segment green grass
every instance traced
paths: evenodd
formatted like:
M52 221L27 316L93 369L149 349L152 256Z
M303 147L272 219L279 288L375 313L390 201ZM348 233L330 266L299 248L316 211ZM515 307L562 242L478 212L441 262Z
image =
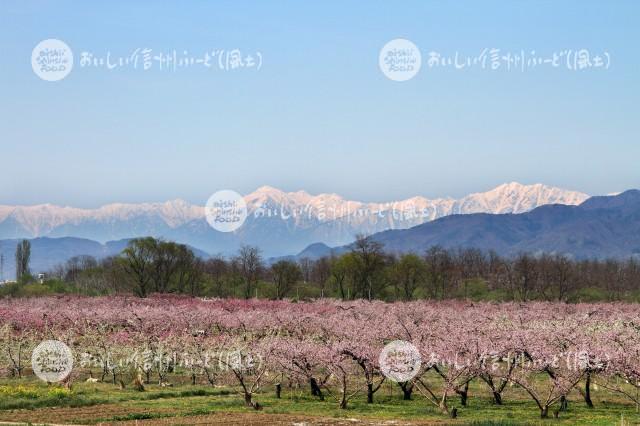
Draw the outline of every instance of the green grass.
M367 404L363 394L350 401L348 409L344 410L339 409L336 401L329 397L322 401L310 396L306 389L284 388L281 399L276 399L272 387L267 387L254 398L265 408L255 415L274 414L290 414L340 418L354 418L384 420L402 419L407 420L434 421L477 426L499 426L552 424L565 425L583 424L596 425L623 425L640 423L640 417L633 406L616 395L600 390L593 393L595 409L588 409L577 392L570 395L568 412L561 412L560 418L539 419L539 410L521 389L511 388L504 396L504 406L495 406L481 384L475 382L471 388L467 407L461 407L457 397L452 397L449 402L450 407L458 407L458 418L454 421L446 417L417 393L412 401L403 401L398 387L387 382L376 395L374 404ZM70 418L67 422L90 423L204 415L220 412L252 413L244 405L242 399L233 388L222 388L199 385L179 384L172 388L161 388L155 385L148 385L146 392L138 392L131 388L121 390L115 385L104 383L77 383L71 391L30 379L0 381L0 420L12 420L12 410L19 409L33 410L34 420L44 417L48 407L88 407L95 406L96 414L91 420ZM104 404L116 404L121 412L102 415L100 407Z
M19 380L20 384L10 381L0 382L0 412L13 409L32 409L48 407L79 407L133 401L148 401L160 399L176 399L197 396L211 396L228 395L233 393L232 389L211 388L190 386L180 390L176 389L168 390L148 385L149 392L138 392L131 389L120 390L116 386L105 383L96 383L92 384L80 383L74 386L72 391L53 385L48 386L43 382L35 380Z

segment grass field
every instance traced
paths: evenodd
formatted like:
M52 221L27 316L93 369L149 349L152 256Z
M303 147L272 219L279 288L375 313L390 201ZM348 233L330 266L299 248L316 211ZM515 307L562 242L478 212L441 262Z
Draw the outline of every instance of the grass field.
M595 408L588 409L577 392L570 396L568 410L561 413L559 418L539 419L539 412L520 388L511 388L505 395L505 403L501 406L493 405L487 393L478 383L471 386L468 407L461 407L457 399L450 400L459 410L457 419L453 420L444 416L417 393L411 401L402 401L399 389L394 385L386 383L376 395L375 403L367 404L363 395L352 400L348 409L342 411L331 398L321 401L309 395L306 388L299 389L284 387L281 399L276 399L273 389L265 388L256 398L265 408L258 412L245 407L241 398L232 387L218 387L178 384L170 388L162 388L156 385L146 385L146 392L138 392L130 388L123 389L108 383L77 383L69 390L29 378L25 379L0 381L0 421L9 422L75 424L290 424L442 424L485 425L558 424L623 425L640 423L640 417L633 406L614 395L603 390L593 391Z

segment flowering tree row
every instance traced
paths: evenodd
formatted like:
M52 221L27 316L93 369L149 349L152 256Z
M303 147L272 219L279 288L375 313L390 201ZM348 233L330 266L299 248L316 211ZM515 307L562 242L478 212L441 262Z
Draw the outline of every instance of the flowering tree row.
M545 418L552 408L562 410L572 389L580 390L586 405L592 406L590 392L594 382L639 404L636 390L640 383L640 311L632 304L490 303L446 302L343 302L324 300L306 303L283 301L199 299L156 295L146 299L128 297L7 299L0 300L0 361L4 374L19 377L27 374L32 348L44 339L62 340L74 351L76 369L69 380L99 369L102 373L98 380L125 381L132 377L165 385L187 374L193 383L227 384L232 379L248 407L259 408L259 392L269 386L279 394L283 381L305 385L316 398L333 399L344 409L352 398L362 393L370 404L387 378L379 364L379 355L387 343L400 339L417 347L423 363L409 380L397 384L405 400L417 396L450 415L455 415L453 398L465 407L471 381L482 383L492 395L495 404L502 404L511 384L523 388Z

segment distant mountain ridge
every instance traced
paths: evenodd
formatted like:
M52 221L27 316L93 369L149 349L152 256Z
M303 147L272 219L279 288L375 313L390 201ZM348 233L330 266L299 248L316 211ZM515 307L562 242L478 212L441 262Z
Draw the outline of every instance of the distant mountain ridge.
M320 242L332 246L347 244L359 233L371 234L390 229L406 229L447 215L477 213L519 213L531 210L541 205L556 203L572 205L578 204L589 198L586 194L538 184L524 185L515 182L499 186L487 192L471 194L460 199L415 197L400 201L384 203L369 203L347 200L336 194L311 195L304 191L288 192L265 186L244 197L249 208L249 215L244 225L234 233L219 233L209 226L204 217L204 207L178 200L161 203L127 204L111 204L95 209L82 209L48 204L33 206L12 206L0 205L0 239L51 237L73 237L93 240L101 243L150 235L190 245L213 254L231 254L242 244L259 245L266 256L275 256L298 252L310 244Z
M597 196L589 198L578 206L553 204L540 206L531 211L523 213L490 214L480 213L447 216L408 229L383 231L372 235L373 239L382 243L386 250L397 253L408 252L420 253L435 245L451 248L477 248L485 250L493 250L502 255L510 256L520 252L537 253L555 253L568 255L574 258L627 258L631 256L640 257L640 190L630 190L614 196ZM102 244L98 242L74 237L56 238L41 237L32 240L32 271L36 273L45 271L77 255L89 255L99 259L120 253L128 242L128 238ZM303 258L315 259L332 253L339 254L349 250L349 244L332 246L316 241L294 256L278 257L265 255L269 261L285 258L296 260ZM13 257L18 240L0 240L0 252L5 256L4 279L11 279L14 274ZM191 246L198 256L206 258L209 254Z
M126 239L114 241L109 241L103 244L92 240L72 237L53 238L45 237L31 239L31 257L30 268L32 273L36 274L49 271L53 268L76 256L90 256L98 260L111 256L115 256L121 253L126 247L130 240ZM15 252L17 244L21 240L16 239L0 240L0 254L4 256L4 262L0 277L0 281L15 279ZM190 247L198 257L205 259L210 256L203 251Z
M447 248L475 248L494 251L502 255L511 256L522 252L533 253L557 253L580 259L595 258L619 258L640 257L640 190L630 190L615 196L600 196L590 198L578 206L557 205L544 205L529 212L518 214L485 214L451 215L409 229L383 231L370 237L383 244L386 250L396 253L410 252L421 253L433 246L441 246ZM298 256L321 257L332 252L338 254L349 250L349 245L332 248L316 246L312 250L306 249Z

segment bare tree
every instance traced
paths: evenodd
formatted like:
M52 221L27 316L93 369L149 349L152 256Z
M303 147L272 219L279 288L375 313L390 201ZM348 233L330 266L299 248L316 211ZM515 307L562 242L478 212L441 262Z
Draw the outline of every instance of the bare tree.
M276 298L280 299L284 298L294 285L303 275L300 268L296 263L286 260L280 260L271 266L270 270L271 270L272 279L274 283L276 291Z
M310 282L311 278L312 266L312 260L306 257L304 257L299 260L299 264L300 270L302 274L302 278L305 283Z
M206 261L203 266L204 272L211 278L213 282L215 295L219 297L229 296L229 294L226 288L225 289L226 278L231 269L228 264L222 256L216 256Z
M356 291L364 297L370 300L375 297L374 290L374 282L377 273L379 273L384 265L384 260L383 245L369 236L360 234L356 236L356 240L353 244L351 251L357 261L356 265L359 281Z
M450 252L439 246L435 246L426 251L424 258L426 263L427 273L427 278L426 282L429 286L429 289L433 298L439 297L443 299L447 297L449 288L452 286L453 268L454 264Z
M326 257L323 257L314 262L313 269L313 281L318 284L321 293L321 297L325 296L326 285L329 279L331 272L331 267L330 258Z
M247 300L252 296L253 288L257 285L261 272L263 269L263 262L259 248L245 245L240 248L240 249L235 259L239 267L240 273L243 279L245 287L244 290L244 296Z
M524 301L528 300L530 294L537 286L537 284L539 273L535 260L531 255L525 253L518 255L514 262L514 266L516 283L516 288L519 294L520 300Z
M426 266L424 261L418 256L414 254L403 254L394 266L391 279L400 294L395 297L407 300L412 300L414 292L423 281L424 281L426 273Z

